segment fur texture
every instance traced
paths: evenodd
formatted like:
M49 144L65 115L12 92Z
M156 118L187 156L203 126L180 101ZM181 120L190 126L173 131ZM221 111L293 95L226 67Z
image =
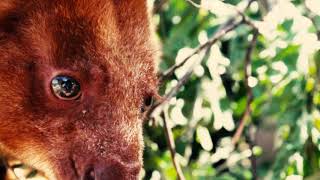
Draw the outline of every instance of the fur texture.
M142 163L142 115L140 111L144 98L151 96L156 92L156 79L154 65L155 50L152 42L145 0L0 0L0 7L0 151L42 171L51 179L89 179L93 177L97 179L137 179ZM50 81L57 74L69 75L80 81L82 92L81 99L73 101L65 101L57 99L52 93L50 87Z

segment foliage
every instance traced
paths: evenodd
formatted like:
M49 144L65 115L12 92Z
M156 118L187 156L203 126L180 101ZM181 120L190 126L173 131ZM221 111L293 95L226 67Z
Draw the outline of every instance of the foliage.
M158 38L162 45L162 54L158 69L162 72L179 63L189 55L200 45L206 42L220 30L222 24L233 18L237 19L244 15L247 21L226 34L216 43L212 44L207 52L203 50L193 56L168 79L165 79L160 89L161 95L168 93L191 68L192 74L187 82L169 102L158 108L163 110L167 117L168 125L172 130L176 147L177 158L186 179L256 179L301 179L305 177L317 177L320 166L320 148L319 144L320 136L320 94L319 90L320 66L320 0L297 0L253 1L247 9L248 0L207 0L197 1L173 0L167 1L155 0L156 11L152 18L157 27ZM153 180L160 179L176 179L177 175L173 165L163 128L163 118L157 110L153 114L154 119L147 122L145 126L144 178ZM239 141L232 143L232 137L240 126L244 114L249 105L251 111L248 118L244 118L245 128ZM250 64L245 68L246 53L251 45L253 49L250 58ZM248 104L248 88L252 88L253 98L252 102ZM256 28L259 32L256 43L252 44L253 33ZM250 70L249 77L245 77L245 69Z

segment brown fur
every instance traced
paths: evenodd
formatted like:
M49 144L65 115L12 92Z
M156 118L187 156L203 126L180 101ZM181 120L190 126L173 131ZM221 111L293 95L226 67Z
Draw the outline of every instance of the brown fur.
M156 92L156 82L154 66L154 49L151 41L146 4L145 0L0 0L0 150L7 155L14 157L42 171L51 179L88 179L90 173L94 172L96 179L136 179L142 165L142 124L140 108L144 98ZM57 99L50 91L50 80L57 74L66 74L74 77L81 83L82 93L81 99L76 101L64 101Z

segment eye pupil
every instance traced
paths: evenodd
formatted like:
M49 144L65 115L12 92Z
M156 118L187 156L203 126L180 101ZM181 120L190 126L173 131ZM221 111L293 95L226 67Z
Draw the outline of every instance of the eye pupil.
M74 83L70 80L69 79L63 83L62 86L63 87L65 91L69 92L73 89L74 85Z
M73 78L72 77L59 75L59 76L54 77L51 83L51 86L52 90L56 97L57 97L64 100L73 100L79 97L81 88L80 89L80 84Z

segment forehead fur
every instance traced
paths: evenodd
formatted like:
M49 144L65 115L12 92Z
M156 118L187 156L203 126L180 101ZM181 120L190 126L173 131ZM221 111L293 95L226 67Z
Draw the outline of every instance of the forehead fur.
M18 0L2 0L0 3L0 32L15 33L18 37L21 35L26 37L30 37L34 41L40 41L44 38L46 42L50 42L51 34L59 35L61 39L63 35L71 38L69 39L64 38L64 41L68 41L74 44L78 44L87 45L89 40L101 43L103 43L113 49L126 48L129 44L130 48L138 46L143 47L151 47L147 45L150 38L148 18L145 0L56 0L32 0L28 1ZM93 38L92 35L99 36L99 41ZM42 50L46 47L43 43Z
M153 73L154 54L154 50L151 42L146 4L145 0L32 0L28 1L22 0L1 0L0 5L0 37L10 37L9 41L14 41L15 47L8 48L17 48L19 43L28 55L32 52L33 53L29 59L37 59L38 65L42 59L45 63L50 62L49 66L64 67L77 67L77 69L87 69L88 61L99 61L99 65L103 61L113 67L108 69L118 71L120 66L125 66L124 72L128 67L132 72L127 72L135 74Z
M0 5L0 15L3 15L5 12L15 10L20 10L18 11L25 10L36 9L41 10L51 6L51 7L59 5L60 7L64 7L64 9L68 9L73 10L79 14L86 13L86 16L101 16L110 10L109 8L114 5L119 6L116 8L125 10L128 12L129 8L133 8L133 11L145 13L146 9L146 0L1 0ZM69 13L66 11L64 12L67 14Z
M105 88L114 91L119 95L123 94L136 93L134 102L138 102L145 93L152 94L156 92L156 81L154 65L154 52L150 36L147 12L144 0L94 0L90 1L80 0L32 0L28 1L16 0L5 0L0 2L0 7L9 7L0 13L0 52L1 56L0 67L7 69L15 64L19 64L19 68L9 72L3 70L0 74L12 76L12 72L25 70L25 76L32 78L28 81L16 80L23 82L27 82L31 89L40 89L48 86L44 84L38 82L49 82L53 72L60 73L66 72L82 80L84 85L94 80L100 79L97 87L102 94L112 97L114 93L105 94ZM39 96L37 105L46 102L46 96L42 93L37 91L37 95L32 92L26 92L30 97ZM21 91L17 85L16 89L12 86L10 91ZM114 97L114 101L121 101Z

